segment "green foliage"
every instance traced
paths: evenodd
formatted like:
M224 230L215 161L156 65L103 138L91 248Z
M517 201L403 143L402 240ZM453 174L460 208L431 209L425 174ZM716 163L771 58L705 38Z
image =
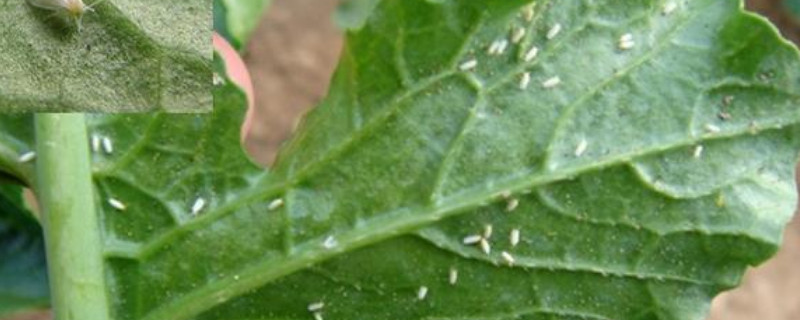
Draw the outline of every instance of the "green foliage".
M33 127L33 116L29 114L21 114L17 115L4 115L0 116L0 184L6 180L10 180L21 183L27 186L32 186L33 182L33 165L30 163L21 163L17 160L21 155L35 149Z
M259 24L262 15L272 0L214 0L214 29L231 43L233 47L240 51L244 49L253 32Z
M215 90L216 109L209 115L95 115L90 119L91 133L113 138L114 153L92 153L94 179L105 241L104 252L115 319L312 319L308 304L324 301L324 319L489 319L703 319L712 296L737 285L746 266L759 264L774 253L797 199L793 173L800 147L800 57L763 19L741 11L736 1L698 0L684 3L667 15L661 1L537 1L531 23L519 12L529 1L381 0L361 29L351 31L328 96L307 116L268 174L251 163L239 145L244 96L228 81ZM9 130L0 141L0 169L25 182L24 166L15 164L12 141L27 141ZM508 37L515 28L525 28L525 37L498 55L486 54L493 41ZM491 224L490 254L477 245L462 244L464 237L484 234ZM617 41L631 32L636 46L622 51ZM126 203L126 211L116 210L105 201L111 197ZM513 247L509 238L513 228L522 231L520 243ZM522 59L533 45L542 49L534 60ZM557 75L562 83L547 89L541 83ZM479 61L475 70L459 70L471 58ZM190 210L200 196L207 204L195 214ZM530 71L531 83L521 90L520 79ZM546 36L556 23L563 29L551 39ZM459 273L455 285L448 282L452 269ZM422 300L418 294L421 287L429 289Z
M25 0L16 0L0 4L0 21L4 21L0 33L0 95L0 112L102 111L107 112L154 111L179 112L209 111L212 106L210 90L211 66L211 31L209 27L212 11L212 0L161 1L157 0L110 0L101 2L84 15L80 33L72 22L30 5Z
M19 311L31 308L44 307L48 305L48 289L44 247L44 243L40 227L26 208L22 199L22 188L0 183L0 317Z

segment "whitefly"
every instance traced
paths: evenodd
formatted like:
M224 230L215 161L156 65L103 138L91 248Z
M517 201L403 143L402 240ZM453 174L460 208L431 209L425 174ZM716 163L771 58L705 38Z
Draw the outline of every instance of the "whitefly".
M77 25L79 32L81 29L83 16L88 12L94 11L93 7L105 0L100 0L90 5L86 5L82 0L27 0L27 2L33 6L46 10L52 11L56 14L64 16L74 21Z

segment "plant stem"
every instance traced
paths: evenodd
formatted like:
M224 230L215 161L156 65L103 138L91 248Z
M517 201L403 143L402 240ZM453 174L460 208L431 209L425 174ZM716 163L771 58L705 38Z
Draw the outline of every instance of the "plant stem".
M55 319L60 320L110 320L109 304L107 299L103 264L100 226L94 199L85 119L83 114L37 114L35 118L37 153L36 177L36 191L42 208L52 303Z

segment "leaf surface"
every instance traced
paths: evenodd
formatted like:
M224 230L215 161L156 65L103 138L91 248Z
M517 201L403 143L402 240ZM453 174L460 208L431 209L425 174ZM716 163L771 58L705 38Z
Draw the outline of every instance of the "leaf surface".
M82 18L82 29L79 33L74 22L48 11L34 7L22 0L13 0L0 5L0 66L0 112L96 111L109 112L155 111L178 112L210 111L212 104L210 91L211 67L210 22L212 15L212 0L193 0L167 1L111 0L99 2L94 8L94 12L87 12Z

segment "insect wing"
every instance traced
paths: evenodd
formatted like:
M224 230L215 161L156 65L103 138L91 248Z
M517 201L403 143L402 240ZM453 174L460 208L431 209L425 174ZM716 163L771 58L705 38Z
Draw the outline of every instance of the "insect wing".
M26 0L32 5L44 9L51 10L55 10L64 9L66 6L66 0Z

